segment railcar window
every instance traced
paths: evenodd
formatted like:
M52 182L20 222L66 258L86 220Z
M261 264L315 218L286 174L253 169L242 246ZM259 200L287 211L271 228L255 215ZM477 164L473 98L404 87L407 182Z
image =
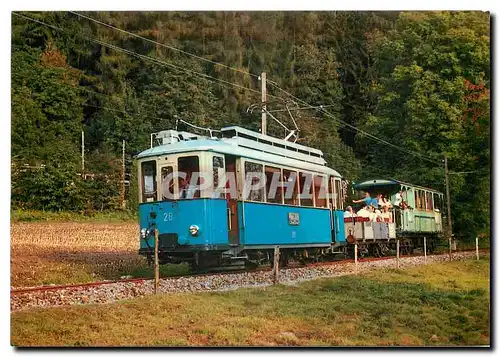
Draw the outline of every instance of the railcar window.
M179 198L184 199L200 198L200 179L199 160L198 156L187 156L185 157L181 157L178 159L179 185ZM185 177L182 177L183 173L185 174Z
M440 211L441 211L441 199L439 194L434 193L434 208Z
M279 168L269 166L265 166L266 193L267 202L272 203L282 203L282 199L283 195L282 192L283 188L281 182L281 169Z
M422 190L418 191L420 192L420 199L421 209L425 210L426 208L425 193L426 192Z
M312 174L300 172L299 175L300 198L300 202L301 206L313 206L313 191L312 178Z
M427 209L429 210L433 210L433 204L432 193L428 192L426 192L427 204Z
M157 185L156 178L156 161L147 161L142 163L141 167L142 177L142 202L151 202L156 200Z
M223 194L222 190L216 191L219 186L220 177L221 175L224 171L224 160L222 157L214 156L212 160L213 168L213 190L215 196L215 192L219 192L216 197L214 196L214 198L222 198L224 197L224 192Z
M314 186L315 202L315 206L318 207L327 207L326 192L326 190L325 177L316 175L314 175Z
M415 206L418 210L420 207L419 197L418 194L418 190L415 190L414 192L415 202Z
M264 165L247 161L245 163L245 185L247 186L245 194L245 198L251 201L264 202L264 185L262 184L263 176L263 166Z
M174 190L175 182L174 178L172 174L174 169L170 166L166 166L161 168L161 184L162 200L170 200L174 199Z
M336 206L338 210L343 209L342 206L342 195L341 184L340 180L335 180L335 186L336 196L335 198Z
M290 205L298 205L298 187L297 172L283 169L283 179L284 199L284 203Z

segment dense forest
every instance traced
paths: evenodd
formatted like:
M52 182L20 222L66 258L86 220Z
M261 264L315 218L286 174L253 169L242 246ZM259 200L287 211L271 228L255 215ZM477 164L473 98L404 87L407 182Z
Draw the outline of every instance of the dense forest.
M444 154L449 158L454 233L471 236L490 231L490 15L483 12L84 12L23 12L12 14L11 90L12 116L12 207L19 209L86 211L117 209L120 205L120 178L123 139L126 143L126 179L131 181L127 192L129 209L134 209L136 202L133 155L149 147L150 133L175 127L176 116L197 125L214 128L233 124L256 130L261 126L259 110L252 112L246 110L261 100L259 74L265 70L268 78L268 110L291 107L325 106L292 112L300 130L299 142L323 150L329 165L351 181L372 177L390 177L444 190ZM92 179L83 179L81 163L81 131L85 133L85 173L93 174ZM283 129L269 118L268 134L283 137ZM291 118L285 110L274 114L291 128Z

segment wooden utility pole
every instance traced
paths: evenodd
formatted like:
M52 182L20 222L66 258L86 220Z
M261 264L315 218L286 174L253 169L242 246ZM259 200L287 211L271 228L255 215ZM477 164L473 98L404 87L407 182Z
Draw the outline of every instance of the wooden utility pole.
M357 243L355 243L354 248L355 267L355 272L357 275L358 271L358 247Z
M424 242L423 240L424 246L424 264L427 264L427 254L426 249L427 251L426 237L424 237Z
M82 175L82 180L84 177L85 164L84 153L84 131L82 131L81 134L81 157Z
M159 285L159 269L158 248L158 229L155 229L154 238L154 293L157 294Z
M397 257L396 258L397 263L397 267L399 270L400 266L400 242L398 238L396 248Z
M273 282L274 284L278 284L279 282L279 266L280 250L279 246L275 246L274 251L274 261L273 278Z
M121 208L124 209L125 207L125 140L123 140L122 143L122 162L121 179L120 194L120 198Z
M267 134L267 116L266 112L267 106L266 107L267 99L266 78L266 72L262 72L261 75L261 83L262 103L262 112L261 116L262 120L261 127L261 133L265 135Z
M478 261L479 259L479 253L478 242L478 238L477 236L475 240L476 246L476 257Z
M451 207L450 195L449 180L448 163L446 154L444 155L445 177L446 191L447 203L447 207L448 229L449 251L449 259L451 262L452 250L452 228Z

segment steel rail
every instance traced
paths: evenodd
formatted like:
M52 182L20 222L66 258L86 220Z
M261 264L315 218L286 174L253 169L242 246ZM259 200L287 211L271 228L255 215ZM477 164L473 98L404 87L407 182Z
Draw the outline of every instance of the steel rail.
M74 289L114 284L119 283L143 283L154 279L152 278L132 278L128 279L110 280L76 284L50 285L11 289L11 295L23 294L32 292L53 291L69 289ZM269 266L264 268L250 269L245 269L212 273L203 273L205 272L164 277L160 279L174 280L186 277L197 276L212 276L238 274L248 272L258 272L273 271ZM315 262L304 265L289 266L280 268L280 270L291 270L299 268L306 268L318 266L322 266L337 265L353 263L355 259L342 259L342 260L322 262ZM358 262L362 263L374 261L397 259L392 254L391 256L377 257L358 258ZM413 257L424 256L424 253L413 253L415 254L401 255L400 259ZM426 256L437 256L447 254L447 252L443 253L437 253L429 254ZM474 249L468 249L458 250L455 252L464 252L475 251L475 247ZM479 249L480 252L489 252L491 249Z

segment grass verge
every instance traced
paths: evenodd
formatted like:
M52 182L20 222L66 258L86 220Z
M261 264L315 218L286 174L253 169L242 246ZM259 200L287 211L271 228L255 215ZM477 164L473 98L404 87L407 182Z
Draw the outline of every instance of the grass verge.
M172 294L145 297L107 305L76 306L16 312L11 315L11 344L18 346L281 346L385 346L398 345L411 346L434 345L484 345L490 343L489 278L489 258L478 261L472 260L434 264L401 270L391 269L379 270L357 276L346 276L334 279L321 279L292 286L279 286L214 293Z

